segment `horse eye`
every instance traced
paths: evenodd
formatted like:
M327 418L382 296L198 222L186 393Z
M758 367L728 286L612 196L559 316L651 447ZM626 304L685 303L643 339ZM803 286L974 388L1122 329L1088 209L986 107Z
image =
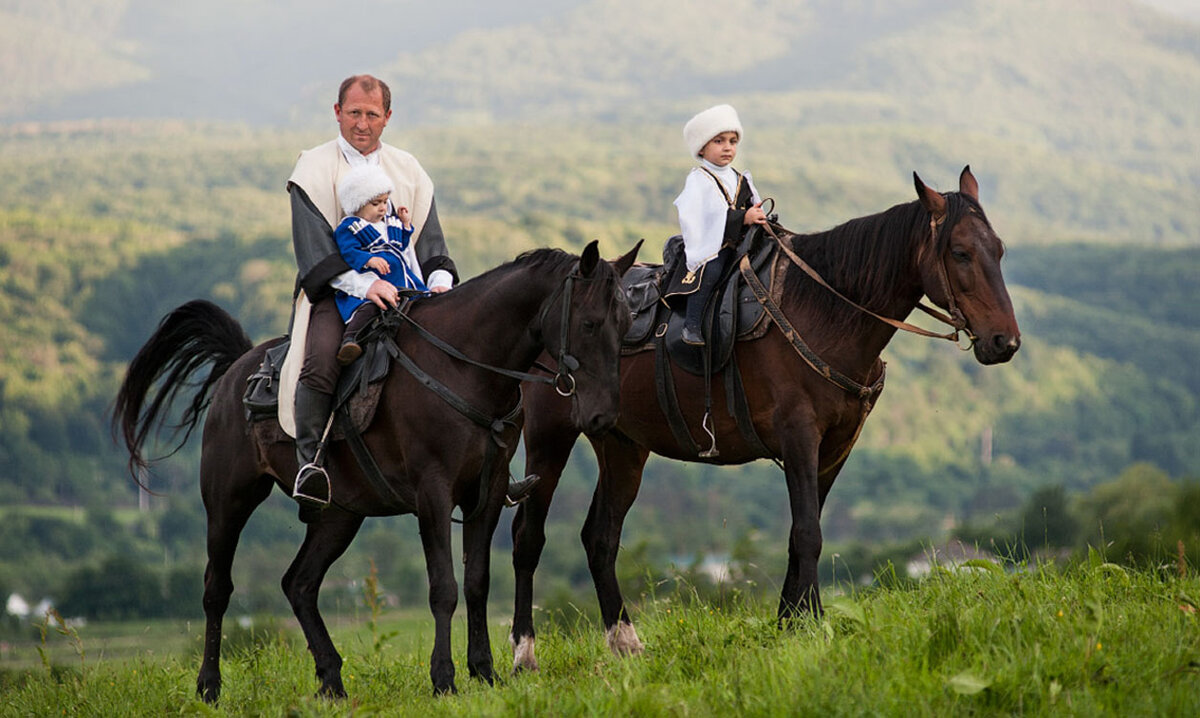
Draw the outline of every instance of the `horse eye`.
M971 257L967 252L957 249L951 250L951 255L953 259L959 262L966 263L970 261Z
M590 334L595 332L598 323L593 320L585 320L582 322L582 326L585 332L586 333Z

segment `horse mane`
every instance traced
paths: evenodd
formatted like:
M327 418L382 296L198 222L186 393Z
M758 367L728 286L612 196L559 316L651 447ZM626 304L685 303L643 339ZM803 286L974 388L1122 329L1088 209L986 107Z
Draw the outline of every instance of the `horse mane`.
M917 265L923 252L931 251L940 256L949 242L950 230L968 210L977 213L987 221L979 204L958 192L944 194L947 201L947 217L941 226L934 247L930 241L929 214L918 200L895 206L876 214L860 217L828 230L810 234L787 233L782 239L791 242L793 250L807 262L832 286L848 298L871 311L882 312L897 295L913 284ZM791 266L784 276L784 296L797 297L839 329L847 328L867 316L818 285L799 268Z
M563 250L555 248L540 248L523 252L514 259L486 271L464 282L461 286L488 284L493 280L517 270L533 270L535 276L557 276L570 270L579 258Z

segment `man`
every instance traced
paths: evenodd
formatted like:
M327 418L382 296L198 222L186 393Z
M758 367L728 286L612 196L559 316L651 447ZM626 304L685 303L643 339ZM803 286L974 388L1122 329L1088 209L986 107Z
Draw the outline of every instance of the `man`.
M372 302L382 309L397 305L399 294L397 287L373 273L352 270L341 257L332 234L344 215L336 196L339 178L352 167L370 163L382 167L394 185L388 215L407 206L415 230L413 240L422 276L432 292L444 292L458 280L455 264L450 259L434 201L432 181L413 155L379 141L391 115L391 92L385 83L369 75L355 75L342 82L334 109L340 132L336 139L301 153L287 185L290 196L294 252L298 267L296 293L304 295L298 304L310 303L305 353L295 397L296 447L299 469L292 496L305 504L323 507L329 503L331 491L328 475L316 461L317 447L328 423L340 368L336 358L345 327L334 300L334 288ZM302 320L304 312L297 310L297 322Z

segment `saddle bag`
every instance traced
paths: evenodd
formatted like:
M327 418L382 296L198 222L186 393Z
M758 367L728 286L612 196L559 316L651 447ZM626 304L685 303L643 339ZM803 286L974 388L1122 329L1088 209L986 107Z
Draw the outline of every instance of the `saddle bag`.
M291 342L285 338L278 344L266 350L262 363L247 379L247 387L243 397L243 401L249 421L253 421L263 418L275 416L279 400L280 371Z

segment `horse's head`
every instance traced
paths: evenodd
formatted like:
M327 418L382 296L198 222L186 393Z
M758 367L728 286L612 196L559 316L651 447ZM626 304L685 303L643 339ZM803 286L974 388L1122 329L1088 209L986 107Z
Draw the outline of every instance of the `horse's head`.
M620 341L630 327L632 316L620 284L620 278L634 262L641 242L625 255L611 263L600 258L597 244L594 240L586 247L574 269L563 280L564 291L558 293L544 306L542 325L543 341L546 351L558 361L559 368L555 386L561 395L572 396L572 424L584 433L596 433L610 428L617 421L620 404Z
M931 217L931 241L921 253L919 263L924 292L935 303L948 311L958 327L969 333L977 360L985 366L1010 360L1020 346L1020 334L1000 266L1005 247L988 222L978 199L978 183L967 166L960 174L960 192L943 195L927 187L914 172L914 180L918 198Z

